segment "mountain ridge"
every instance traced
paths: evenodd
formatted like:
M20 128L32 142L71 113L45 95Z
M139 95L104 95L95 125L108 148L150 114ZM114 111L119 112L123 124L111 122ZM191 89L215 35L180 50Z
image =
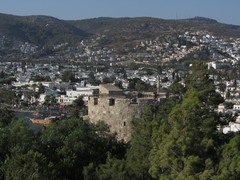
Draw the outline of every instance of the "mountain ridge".
M6 49L10 48L18 41L31 43L38 47L38 51L51 51L55 45L64 43L73 46L85 39L90 39L105 36L98 42L98 46L102 47L107 46L115 49L122 50L128 47L135 46L140 41L163 38L170 38L175 37L187 31L193 32L200 31L207 31L208 33L221 38L240 38L240 26L220 23L213 19L202 17L197 17L185 19L165 19L149 17L124 17L120 18L108 17L103 17L79 20L62 20L54 17L41 15L22 16L18 16L0 13L0 40L5 46L0 50L1 54L6 54ZM8 41L4 41L4 36L8 37ZM15 52L16 48L12 48L11 52Z
M17 16L5 14L0 13L0 33L3 34L11 36L14 38L19 39L23 41L28 41L35 44L39 46L43 46L50 41L54 40L55 36L70 36L83 37L88 36L88 33L82 31L74 26L71 25L65 21L52 17L48 16Z

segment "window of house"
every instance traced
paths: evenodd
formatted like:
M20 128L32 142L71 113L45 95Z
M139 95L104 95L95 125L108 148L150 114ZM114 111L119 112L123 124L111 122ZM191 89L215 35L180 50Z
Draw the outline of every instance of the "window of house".
M115 99L111 98L110 100L109 98L109 106L114 106L115 104Z
M98 105L98 98L94 98L94 105Z
M123 125L126 126L126 122L124 121Z

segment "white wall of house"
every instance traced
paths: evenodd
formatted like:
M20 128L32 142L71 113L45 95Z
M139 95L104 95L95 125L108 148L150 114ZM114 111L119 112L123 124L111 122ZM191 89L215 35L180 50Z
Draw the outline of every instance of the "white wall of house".
M46 94L40 94L39 99L38 98L39 103L43 104L45 100Z
M67 105L72 104L74 100L75 100L79 97L82 96L84 101L88 101L88 97L92 95L93 95L93 93L100 87L96 86L91 86L83 87L79 86L81 87L77 87L76 90L66 90L66 95L63 95L59 96L56 98L58 103L60 103L62 105Z
M77 99L79 97L75 96L69 96L65 95L61 95L57 97L56 98L57 102L62 105L69 105L73 103L73 101Z
M236 123L230 122L229 125L223 128L223 133L225 133L225 134L229 132L236 132L240 131L240 124L238 123Z
M92 95L93 94L93 90L89 90L85 89L87 90L76 90L78 91L71 90L67 90L66 93L67 96L77 96L77 97L81 96Z
M239 110L240 112L240 104L236 104L233 106L233 110Z
M220 112L224 113L226 109L225 108L224 104L219 104L218 107L218 112Z
M43 85L50 88L51 89L55 88L59 89L63 88L64 89L68 89L69 87L69 83L60 83L46 82L42 82Z

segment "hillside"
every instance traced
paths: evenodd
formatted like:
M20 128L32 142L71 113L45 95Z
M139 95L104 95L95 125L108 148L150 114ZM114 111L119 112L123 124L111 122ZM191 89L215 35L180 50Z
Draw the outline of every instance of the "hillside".
M64 44L64 46L61 50L67 49L70 47L75 47L80 41L85 40L99 39L93 46L104 47L109 47L118 50L123 51L127 48L135 47L140 41L151 40L157 39L161 41L162 39L166 42L174 43L179 34L181 34L187 31L193 32L200 31L204 31L221 38L240 38L240 26L230 25L219 23L215 20L201 17L197 17L189 19L169 20L147 17L127 18L116 18L104 17L82 20L66 21L47 16L17 16L4 14L0 14L0 56L5 56L11 54L11 57L14 57L14 53L24 53L33 52L39 56L52 54L53 50L58 51L53 47L58 47Z
M100 18L89 19L83 20L73 21L69 21L71 24L87 32L97 35L107 35L108 39L104 41L109 45L116 46L120 43L127 45L131 45L134 41L139 40L151 39L156 38L182 33L186 31L206 31L213 35L222 37L223 38L230 38L228 37L239 38L240 36L240 26L230 25L219 23L215 20L201 17L197 17L189 19L171 20L167 20L155 18L146 17L130 18L112 18L102 17Z
M48 46L52 44L59 43L66 41L74 41L77 39L82 39L88 36L89 34L62 20L57 19L52 17L44 16L17 16L2 14L0 14L0 35L7 36L11 42L11 40L15 40L32 43L36 45L41 47Z

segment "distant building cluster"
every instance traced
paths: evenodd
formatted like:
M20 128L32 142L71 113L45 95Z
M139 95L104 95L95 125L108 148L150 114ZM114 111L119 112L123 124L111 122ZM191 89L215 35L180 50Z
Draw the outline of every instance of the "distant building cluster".
M129 140L131 132L131 120L134 118L140 118L147 104L161 103L163 98L167 98L167 94L172 84L176 81L184 86L184 80L189 72L181 66L187 59L192 58L197 61L203 53L202 59L207 63L210 72L209 77L214 80L216 87L216 91L220 93L227 103L232 103L233 107L232 109L227 108L224 104L219 105L218 112L225 113L229 112L238 114L240 111L240 79L220 76L217 72L221 72L227 69L236 69L236 77L239 77L238 69L240 64L240 39L225 39L215 36L203 31L196 32L187 32L177 35L173 41L167 37L163 40L159 39L151 39L139 41L132 48L126 49L124 53L108 47L99 47L98 43L106 39L107 35L99 35L98 37L88 40L83 40L73 47L66 42L56 44L52 46L52 53L40 57L35 61L31 61L28 57L35 57L39 50L38 46L27 42L22 42L18 40L13 41L6 36L0 34L0 50L8 49L17 51L21 54L5 56L0 56L0 72L7 74L9 79L9 77L14 79L10 85L4 85L7 89L12 91L20 98L20 102L15 102L14 106L18 108L24 103L30 106L37 105L39 106L44 104L47 96L54 97L56 101L59 105L66 106L70 105L81 96L88 107L88 115L84 116L95 122L102 120L106 121L110 126L110 130L117 133L119 139ZM129 85L133 79L139 80L154 88L153 92L139 91L142 96L135 95L133 90L128 90ZM240 121L238 116L237 121L223 128L223 132L236 131L240 130ZM76 80L75 82L64 82L63 79L64 72L70 72ZM112 78L111 84L102 85L106 78ZM91 77L91 73L97 83L93 83ZM113 86L117 82L121 89ZM163 67L160 74L158 66ZM6 76L2 76L0 80L5 80ZM180 66L174 67L175 63ZM137 67L130 67L135 64ZM39 92L39 96L35 95Z

